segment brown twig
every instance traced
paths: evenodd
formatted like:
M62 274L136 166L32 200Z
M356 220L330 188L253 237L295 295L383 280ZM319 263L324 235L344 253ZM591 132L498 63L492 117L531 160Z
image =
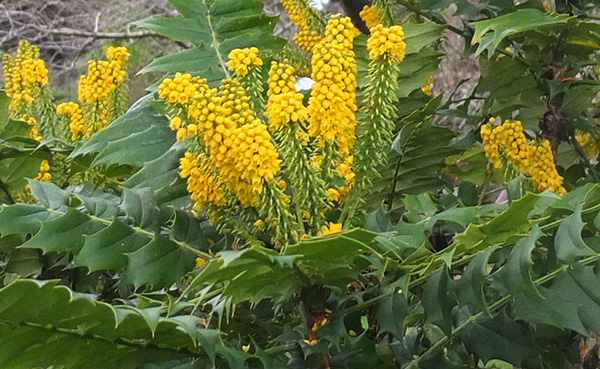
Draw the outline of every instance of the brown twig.
M155 32L145 30L132 32L128 30L124 32L94 32L82 31L66 28L60 28L58 29L48 29L47 32L53 34L65 36L79 37L101 39L123 39L134 38L153 37L157 36L160 37L164 37Z

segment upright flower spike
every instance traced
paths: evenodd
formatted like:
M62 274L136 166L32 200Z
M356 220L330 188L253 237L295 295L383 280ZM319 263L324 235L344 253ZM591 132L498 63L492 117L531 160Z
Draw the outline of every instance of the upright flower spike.
M538 191L548 190L562 195L567 192L562 185L563 179L557 172L550 144L547 140L540 143L532 142L528 144L520 121L513 121L507 120L500 126L493 126L485 125L481 127L481 135L484 146L484 151L491 165L497 169L502 168L503 160L515 170L530 177L534 187ZM496 119L492 118L489 122L493 125Z
M395 25L396 18L394 15L393 8L396 4L396 0L373 0L373 4L372 6L376 11L381 24L386 27L390 27Z
M360 198L374 178L378 176L378 168L387 162L387 156L392 144L392 137L395 125L394 120L397 116L396 107L398 100L396 93L398 86L397 79L399 71L398 63L403 60L406 46L404 42L404 34L401 26L394 26L387 28L380 24L371 29L371 34L367 43L370 58L368 74L368 84L365 91L365 106L361 109L364 113L363 130L358 142L354 156L354 170L356 174L354 197L353 203L361 200Z
M225 196L223 185L208 157L202 153L195 155L188 151L180 161L180 176L187 180L187 189L190 194L193 201L195 201L194 208L197 212L211 205L219 207L225 206L227 202Z
M294 68L285 60L283 63L272 62L268 80L268 101L266 114L268 119L270 128L280 149L289 179L296 204L296 210L297 216L300 220L308 217L308 221L312 229L319 229L323 220L322 209L327 206L324 200L326 196L324 183L313 171L302 144L298 137L297 131L304 131L304 123L308 118L308 112L303 103L303 95L296 91L295 85Z
M128 78L127 73L123 70L126 63L130 59L130 54L126 47L109 47L106 52L107 59L115 66L115 69L121 70L116 81L116 86L114 92L110 94L109 108L109 121L112 121L124 114L127 110L129 103L128 99L129 97L128 85L126 82Z
M357 72L355 57L352 50L353 38L358 35L358 31L352 24L349 18L334 16L329 22L326 28L326 36L323 42L315 46L312 61L312 78L315 82L312 89L309 104L309 134L317 140L317 145L321 148L323 159L320 164L323 177L327 180L333 177L335 168L339 161L350 154L356 139L355 135L356 117L356 76Z
M301 30L293 36L293 40L296 45L301 49L305 51L310 54L312 54L314 46L318 44L322 40L322 36L318 32L310 30Z
M324 21L318 12L310 6L306 0L281 0L284 7L290 16L290 18L295 25L299 28L299 32L293 38L294 43L301 49L311 54L314 46L322 40L324 32Z
M282 3L285 9L288 13L292 22L301 30L313 30L320 34L322 34L324 27L324 23L323 19L316 9L312 8L306 0L282 0Z
M87 139L91 136L91 132L90 127L86 127L83 115L78 104L73 102L63 103L57 106L57 110L56 111L58 115L63 115L69 117L69 129L71 133L71 141L74 142L78 141L82 139Z
M562 185L563 179L558 173L555 165L551 147L549 141L545 140L540 144L533 143L528 146L528 153L530 165L527 170L527 173L531 178L535 188L539 191L550 190L548 191L560 193L558 194L562 196L567 192Z
M94 132L102 130L107 126L109 122L121 113L125 105L122 100L126 99L126 91L125 82L127 78L127 74L123 69L124 64L127 60L129 55L125 48L110 48L107 52L107 56L110 60L92 60L88 62L88 70L86 75L81 76L79 83L79 99L82 104L85 119L90 121Z
M31 137L40 140L42 132L52 133L45 127L40 127L37 122L56 121L53 111L52 95L48 87L48 72L44 62L40 57L39 49L22 39L15 58L7 54L3 56L3 71L6 83L6 93L11 99L9 106L9 111L12 118L22 120L32 125Z
M497 169L502 166L501 157L504 157L508 163L515 169L519 171L526 171L530 164L528 154L527 140L524 134L522 125L520 121L511 121L507 120L500 126L493 126L485 125L481 127L481 135L484 146L484 151L488 160L493 167ZM489 120L492 125L496 122L494 117Z
M261 69L264 62L258 57L259 50L255 47L242 49L235 49L230 52L228 66L229 70L233 71L240 83L244 88L248 97L251 108L255 111L263 111L264 107L263 88L261 78Z

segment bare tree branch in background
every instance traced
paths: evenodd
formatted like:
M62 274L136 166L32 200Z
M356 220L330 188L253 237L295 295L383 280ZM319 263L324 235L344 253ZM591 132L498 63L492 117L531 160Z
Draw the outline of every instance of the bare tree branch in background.
M0 52L14 52L20 39L25 39L39 47L43 58L59 80L64 81L78 76L78 67L84 63L79 58L92 50L101 46L105 39L135 40L143 37L151 40L151 45L158 55L164 53L165 48L173 44L152 32L144 30L130 30L129 24L134 21L157 16L177 16L176 12L170 7L167 0L67 0L59 1L19 0L5 0L0 2Z

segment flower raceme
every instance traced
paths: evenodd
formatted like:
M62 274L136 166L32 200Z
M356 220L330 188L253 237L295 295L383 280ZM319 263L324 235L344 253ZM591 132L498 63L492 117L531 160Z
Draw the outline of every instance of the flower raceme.
M358 35L358 31L352 24L349 18L334 17L327 23L325 40L313 48L312 69L312 78L315 82L312 89L309 104L309 134L317 139L318 144L323 148L327 145L335 147L339 152L341 157L349 156L355 141L355 131L356 119L355 114L357 110L356 99L356 80L357 72L355 56L352 50L353 38Z
M82 112L78 104L73 102L69 102L57 105L57 115L64 115L69 117L69 127L71 134L71 140L76 141L82 138L89 138L91 131L87 130Z
M44 61L39 58L39 49L35 46L29 44L26 40L22 40L19 45L16 57L14 60L10 54L3 55L3 71L6 83L6 90L7 96L11 97L10 110L17 114L23 111L23 105L28 106L32 104L39 94L42 86L48 86L48 70L46 69Z
M367 47L370 59L376 59L383 56L390 58L395 63L401 62L405 56L406 45L404 41L404 34L402 26L394 26L387 28L380 24L379 24L372 28L371 29L371 35L368 40Z
M79 100L85 104L90 104L107 100L110 94L115 91L117 85L123 83L126 77L126 72L122 69L124 64L129 59L129 54L125 48L118 48L118 51L113 48L109 48L106 55L110 55L115 59L103 60L90 60L88 63L88 73L80 78L79 85Z
M125 83L127 77L127 73L123 68L130 55L125 47L109 47L106 52L107 60L89 60L87 74L81 76L78 86L78 94L79 100L82 105L83 115L89 130L90 134L104 129L110 121L123 113L126 107L127 99L127 89Z
M492 126L497 121L493 118L489 120L492 125L483 125L480 131L486 157L493 168L498 169L502 167L504 158L508 164L518 171L528 175L531 179L536 190L541 191L548 190L562 194L566 192L562 185L563 178L558 174L549 142L545 140L539 144L535 142L528 143L521 122L506 120L501 126Z
M262 60L258 57L258 50L255 46L251 48L239 49L235 49L230 52L229 57L229 61L228 66L229 70L233 71L238 77L242 77L248 74L250 69L255 68L261 67L263 64Z
M293 67L286 62L282 63L272 62L268 80L269 88L268 93L268 101L266 113L271 131L277 131L283 125L293 123L304 122L308 120L308 112L306 108L303 104L303 95L296 92L295 84L294 71Z

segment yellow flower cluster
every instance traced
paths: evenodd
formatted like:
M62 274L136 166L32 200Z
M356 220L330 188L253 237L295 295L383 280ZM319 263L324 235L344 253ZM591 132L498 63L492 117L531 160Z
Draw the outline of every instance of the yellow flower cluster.
M323 38L316 31L306 30L306 29L300 31L294 35L293 40L296 45L301 49L307 52L312 54L312 51L315 45L319 43Z
M236 80L223 80L218 93L216 89L210 89L205 80L189 75L177 74L174 79L165 79L159 87L159 96L170 105L179 108L187 108L187 123L179 116L172 117L170 127L177 131L178 141L190 136L198 136L208 151L208 160L199 174L192 176L187 173L193 165L198 165L190 155L182 164L182 176L188 176L188 189L196 189L197 204L208 201L217 205L222 205L215 196L201 195L196 187L210 180L214 183L218 180L223 182L228 189L234 192L244 206L255 206L263 190L264 182L273 182L281 167L277 152L265 125L256 117L251 109L244 89ZM190 184L192 177L195 182ZM209 168L215 168L211 173ZM199 179L202 174L204 179Z
M591 156L598 155L599 151L598 144L597 142L591 133L577 129L575 131L575 138L583 150L586 156Z
M349 17L343 17L338 14L331 17L331 18L327 24L325 34L325 42L337 47L342 50L353 50L353 41L360 33L358 29L353 24Z
M259 120L255 120L253 123L244 125L238 128L235 133L235 138L233 144L233 148L230 153L231 160L235 166L235 171L241 180L251 184L251 195L257 200L263 189L264 182L273 183L275 176L280 171L280 164L279 155L272 142L271 137L265 125Z
M355 128L356 122L355 113L357 109L356 100L356 78L357 72L355 56L352 50L353 38L358 35L358 31L352 24L349 18L333 16L327 25L325 41L315 46L312 61L312 78L315 82L312 89L309 104L309 135L318 138L318 144L322 146L335 144L343 157L348 156L355 142Z
M427 80L425 84L425 85L422 86L421 89L424 94L428 96L432 96L432 85L434 81L433 76L429 76Z
M79 83L79 99L81 103L88 104L99 102L107 101L110 94L115 91L117 85L123 83L126 77L126 73L123 69L124 63L130 58L126 48L111 48L107 50L108 61L102 60L92 60L88 62L88 74L81 76Z
M323 38L318 32L311 28L311 22L315 16L307 2L303 0L282 0L282 4L288 13L292 22L300 29L293 39L294 43L301 49L309 53L312 53L313 47L320 42Z
M369 59L375 59L384 56L388 57L395 63L401 62L405 56L406 45L404 41L404 32L401 26L384 27L381 23L371 29L371 34L367 43L367 48L369 51Z
M557 172L549 141L544 141L540 146L533 143L527 144L527 140L524 134L522 125L520 121L512 121L507 120L500 126L492 127L488 125L481 126L481 135L484 146L484 152L490 163L496 170L502 166L502 162L501 157L506 158L507 162L517 170L530 176L535 187L538 191L549 190L553 192L557 192L562 195L566 192L562 185L563 178ZM491 124L495 124L495 118L490 119Z
M187 107L191 102L196 92L206 81L197 77L193 77L189 74L176 73L175 77L173 79L169 78L164 79L159 87L159 97L164 100L169 104L174 105L178 105L181 107Z
M70 120L69 127L71 133L71 137L72 141L76 141L83 138L88 138L91 132L88 130L86 130L85 122L80 108L78 104L73 102L69 102L67 103L63 103L58 105L56 110L58 115L64 115L69 116Z
M510 164L520 171L529 166L527 142L522 125L520 121L511 121L507 120L500 126L491 128L488 124L481 127L481 135L484 145L484 151L490 163L496 168L500 168L502 165L500 158L500 152L504 155ZM495 124L495 118L491 118L490 123Z
M130 55L126 47L109 47L106 52L107 59L114 62L118 63L122 67L129 59Z
M218 176L211 172L211 166L207 157L203 155L194 156L191 152L186 152L184 157L180 159L181 178L187 179L187 190L191 195L191 199L195 201L194 208L197 211L202 209L206 203L211 203L217 206L223 206L227 203L222 185Z
M100 130L104 128L108 125L111 106L111 97L118 87L124 83L127 75L123 69L124 65L129 58L129 54L126 48L122 47L109 47L106 53L108 60L89 60L87 74L81 76L78 87L79 100L82 104L92 106L92 117L88 118L93 122L94 130Z
M38 141L42 141L43 138L39 135L38 127L37 124L37 120L33 117L23 114L25 115L21 115L18 119L32 126L31 130L29 133L29 137Z
M39 58L39 49L35 46L30 44L23 39L20 43L15 60L8 54L3 55L3 71L6 83L6 90L7 96L11 97L10 110L17 113L23 105L31 105L39 93L42 86L48 86L48 73L44 61Z
M533 184L538 191L550 190L552 192L557 192L561 195L565 195L566 191L562 185L563 179L557 172L551 148L549 141L545 140L541 145L535 145L533 144L528 147L528 154L531 165L527 172L531 177Z
M292 22L293 23L302 30L310 29L310 24L309 26L308 20L311 15L307 6L307 4L303 4L301 0L281 0L282 4L289 15Z
M49 163L47 160L43 160L40 166L39 172L35 179L36 181L43 182L47 182L51 180L52 178L51 174L49 172L50 168Z
M295 85L294 68L286 61L280 63L273 61L269 73L268 82L269 88L268 93L268 101L266 110L266 114L271 130L276 131L283 125L293 122L308 121L308 111L303 104L303 95L296 91Z
M342 231L342 224L338 223L330 223L329 225L323 226L320 235L326 235L338 233Z
M248 74L250 69L259 67L263 65L262 60L258 56L259 50L255 47L250 47L252 48L235 49L230 52L228 56L229 58L228 69L234 72L238 77L242 77Z
M376 8L372 6L365 5L363 9L361 10L359 14L361 18L365 23L366 27L370 29L376 26L381 23L378 12Z

